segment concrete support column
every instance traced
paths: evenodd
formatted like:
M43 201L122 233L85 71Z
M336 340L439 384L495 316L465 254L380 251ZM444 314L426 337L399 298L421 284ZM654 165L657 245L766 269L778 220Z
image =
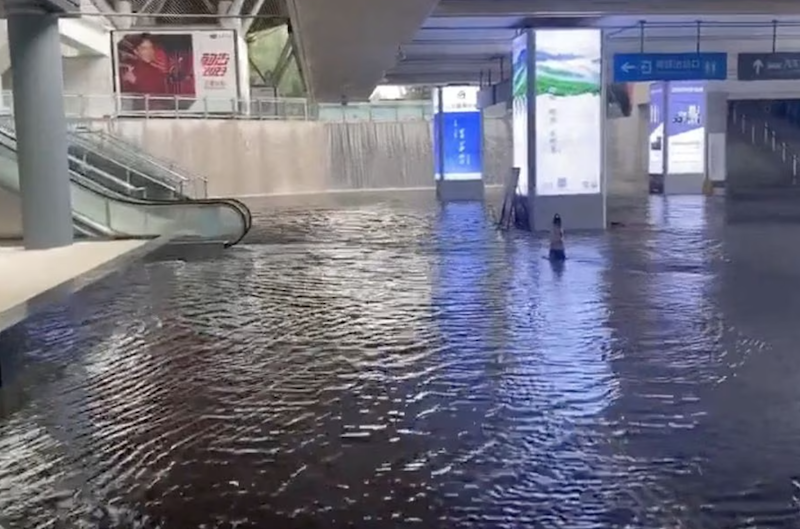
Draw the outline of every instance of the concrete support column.
M73 241L73 232L70 185L67 155L67 131L63 95L63 74L60 38L57 16L47 13L8 14L8 34L13 75L12 80L22 212L24 246L28 249L45 249L70 245Z
M126 15L130 15L132 12L132 2L129 0L117 0L115 4L116 9L117 13ZM118 27L123 30L130 29L133 25L133 16L122 16L118 18Z
M714 189L721 189L725 187L727 168L726 160L727 146L728 106L728 96L726 92L707 92L706 97L706 107L705 111L706 127L706 173Z

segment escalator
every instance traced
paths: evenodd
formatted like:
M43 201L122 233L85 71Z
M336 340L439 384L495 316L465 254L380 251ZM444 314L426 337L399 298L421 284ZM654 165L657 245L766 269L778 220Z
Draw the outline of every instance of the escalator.
M228 247L236 244L244 238L252 226L252 217L246 205L235 199L158 199L138 198L127 193L131 189L122 189L127 184L90 165L77 162L70 156L70 184L74 224L76 235L109 238L155 238L161 236L170 236L173 240L218 243ZM6 134L0 134L0 187L14 194L20 193L16 151L16 141ZM80 171L74 170L79 165Z
M70 132L69 139L71 147L76 154L90 152L92 157L96 157L98 153L107 159L126 166L168 189L176 196L190 198L207 198L207 183L205 179L193 175L177 166L171 161L161 160L144 151L135 144L102 130L79 127ZM111 167L105 161L106 167ZM94 164L99 167L103 166Z
M143 153L119 147L116 141L112 141L110 135L94 131L75 129L68 132L68 150L71 170L83 174L85 166L95 169L84 175L92 179L99 174L106 175L115 180L111 189L136 198L163 200L169 200L206 197L204 182L200 179L190 178L162 166ZM16 141L13 119L4 119L0 124L0 136ZM109 178L97 183L109 188Z

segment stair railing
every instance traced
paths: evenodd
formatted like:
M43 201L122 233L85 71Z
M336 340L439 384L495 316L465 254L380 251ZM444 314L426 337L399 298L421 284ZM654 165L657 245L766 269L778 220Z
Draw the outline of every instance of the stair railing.
M774 129L765 120L756 118L733 107L732 114L732 120L738 132L755 146L765 148L778 155L782 163L790 170L792 178L792 185L798 185L798 171L800 167L800 155L786 141L782 141Z

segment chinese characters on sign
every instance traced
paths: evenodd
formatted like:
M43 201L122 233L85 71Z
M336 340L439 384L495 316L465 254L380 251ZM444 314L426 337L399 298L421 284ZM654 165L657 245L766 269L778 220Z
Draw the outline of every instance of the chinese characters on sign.
M470 155L467 151L466 142L466 132L464 127L459 127L459 122L454 120L454 139L457 143L458 155L458 163L462 166L469 166L471 159Z
M201 64L203 68L203 77L223 77L226 75L230 58L230 54L226 53L204 53L201 57Z
M558 122L557 110L554 108L550 108L548 112L550 128L549 137L550 153L559 153L557 134L556 136L556 125Z
M200 59L203 73L204 83L204 88L210 90L224 90L227 85L224 79L228 71L228 66L230 59L230 53L203 53Z

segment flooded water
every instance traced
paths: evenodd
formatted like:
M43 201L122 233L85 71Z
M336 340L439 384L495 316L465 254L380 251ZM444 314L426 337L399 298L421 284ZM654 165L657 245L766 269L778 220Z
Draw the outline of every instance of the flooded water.
M624 225L603 234L572 234L566 217L568 262L557 269L544 259L544 243L527 234L497 232L483 206L468 204L439 208L430 200L374 197L302 206L257 204L257 227L247 244L221 254L139 262L0 336L3 388L0 394L0 526L7 528L307 528L311 527L618 528L797 528L800 524L797 504L800 467L800 324L800 270L799 227L776 224L724 225L719 204L698 199L657 199L615 211Z

